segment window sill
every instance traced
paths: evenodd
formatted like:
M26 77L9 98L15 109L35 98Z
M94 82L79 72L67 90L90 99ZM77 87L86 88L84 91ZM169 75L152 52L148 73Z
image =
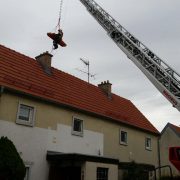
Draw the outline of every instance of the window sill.
M33 127L34 126L33 122L21 120L22 119L17 119L16 122L16 124L21 125Z
M146 146L145 150L150 151L152 151L152 148L147 148Z
M83 137L83 132L72 131L72 135L77 136Z
M120 145L127 146L128 146L128 144L124 142L120 142Z

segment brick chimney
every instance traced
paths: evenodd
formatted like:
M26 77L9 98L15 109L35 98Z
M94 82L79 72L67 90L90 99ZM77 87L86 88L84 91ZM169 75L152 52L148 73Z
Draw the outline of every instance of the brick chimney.
M50 75L52 74L51 71L51 60L53 56L54 55L52 55L47 51L43 53L38 56L35 57L35 58L39 63L42 67L45 72Z
M109 83L108 79L107 81L101 82L101 84L98 84L98 86L102 91L106 93L109 98L111 98L111 85L113 84Z

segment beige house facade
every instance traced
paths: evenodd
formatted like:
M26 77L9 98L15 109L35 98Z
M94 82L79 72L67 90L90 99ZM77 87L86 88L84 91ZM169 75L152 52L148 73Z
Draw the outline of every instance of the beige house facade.
M168 165L170 166L172 170L173 176L180 176L180 172L173 166L169 160L169 148L172 147L179 147L180 145L180 127L174 125L170 123L168 123L162 131L161 134L159 142L160 148L160 165L163 166ZM161 171L161 175L164 176L170 175L169 168L163 168Z
M0 45L0 57L2 62L0 76L0 136L6 136L13 141L27 168L26 180L37 180L41 179L48 180L55 180L60 179L65 180L69 179L84 180L116 180L123 179L123 174L122 167L123 163L128 163L134 161L139 164L146 164L153 167L158 167L158 141L159 133L154 127L130 101L116 95L111 92L111 85L108 81L102 83L97 86L91 85L70 75L54 69L49 65L52 56L47 52L39 56L44 64L39 63L37 59L35 60L20 54ZM69 84L65 86L68 80Z

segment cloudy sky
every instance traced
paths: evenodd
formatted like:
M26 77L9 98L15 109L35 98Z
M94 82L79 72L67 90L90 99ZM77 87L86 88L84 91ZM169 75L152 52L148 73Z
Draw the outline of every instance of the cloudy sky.
M61 24L64 34L64 41L69 45L65 48L60 48L56 51L52 52L53 56L53 66L71 74L86 81L88 76L77 69L86 71L87 67L78 59L83 58L90 61L90 73L95 75L95 79L91 77L90 82L95 85L103 81L108 80L112 83L112 91L117 94L132 101L139 109L160 132L168 122L178 125L180 125L180 112L171 105L158 91L134 64L127 57L106 34L102 28L87 11L79 0L63 0L63 7L62 11ZM180 34L180 25L179 21L180 17L180 0L95 0L102 7L123 26L138 39L142 42L180 74ZM47 32L53 32L57 24L59 15L60 0L1 0L0 13L0 44L15 50L33 58L43 52L48 51L50 52L52 48L52 42L46 35Z

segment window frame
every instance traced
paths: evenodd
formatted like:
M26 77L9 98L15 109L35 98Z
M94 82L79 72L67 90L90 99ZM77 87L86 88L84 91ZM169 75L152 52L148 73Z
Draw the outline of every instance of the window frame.
M120 130L120 140L119 140L121 145L126 145L127 147L128 143L128 135L127 131L123 130ZM126 141L122 141L122 133L125 133L126 135Z
M31 178L31 173L32 165L35 163L31 162L24 162L26 170L26 174L25 175L24 180L30 180ZM28 168L28 172L27 170Z
M104 167L97 167L97 169L96 169L96 180L108 180L108 176L109 176L109 168L104 168ZM104 175L104 177L101 176ZM103 173L105 173L103 174ZM103 172L104 171L104 172Z
M145 149L149 151L153 150L152 149L152 138L148 137L146 137L145 140ZM150 146L147 146L148 143L146 142L150 141Z
M74 117L73 115L72 126L72 135L81 136L82 137L84 133L84 122L81 118L77 117ZM74 124L76 120L80 121L81 122L80 127L81 125L80 129L81 127L81 131L78 131L74 130Z
M35 114L36 110L34 106L30 105L25 103L19 102L17 114L16 121L17 124L29 126L33 127L34 125L35 118ZM23 106L27 108L29 108L29 115L28 120L22 119L20 117L21 109Z
M32 168L28 165L25 165L25 169L26 169L24 180L29 180L30 178L30 168ZM27 170L28 170L28 171L27 172Z

